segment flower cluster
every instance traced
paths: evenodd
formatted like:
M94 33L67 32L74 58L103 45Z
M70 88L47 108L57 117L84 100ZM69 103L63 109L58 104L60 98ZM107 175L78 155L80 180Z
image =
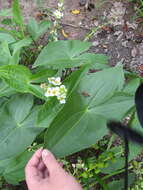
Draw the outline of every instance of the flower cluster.
M59 101L61 104L65 104L66 102L66 98L67 90L65 86L66 85L61 85L61 81L60 77L50 77L52 78L48 78L49 84L49 85L44 84L46 83L41 84L41 89L42 87L45 91L45 96L47 97L51 97L56 96Z
M63 17L63 13L59 10L55 10L53 13L53 15L56 17L54 18L61 19Z
M52 30L50 31L51 37L52 38L48 40L50 41L58 41L58 29L60 28L60 24L59 23L60 19L62 19L64 15L63 13L64 9L64 0L58 0L58 8L57 9L53 11L52 15L54 16L54 20Z
M64 7L64 1L62 0L60 0L58 4L58 9L53 12L53 16L57 19L61 19L64 15L63 13Z

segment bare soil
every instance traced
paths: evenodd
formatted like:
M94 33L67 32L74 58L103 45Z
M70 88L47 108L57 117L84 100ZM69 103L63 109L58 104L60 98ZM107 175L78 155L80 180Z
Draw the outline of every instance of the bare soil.
M91 51L97 53L103 53L109 56L109 63L114 66L118 62L123 62L124 66L130 70L135 71L140 74L142 74L141 66L143 63L143 34L142 19L138 18L137 17L134 9L136 5L128 0L65 0L65 5L64 16L61 22L62 28L67 35L68 33L68 39L79 39L83 40L86 38L87 34L94 30L93 34L89 40L93 42L93 47L92 45ZM28 22L29 18L34 17L38 20L38 15L46 10L51 10L53 11L57 9L58 0L21 0L21 6L24 16L26 22ZM0 9L5 8L11 7L12 0L0 0ZM80 14L75 15L70 12L75 9L80 10ZM60 30L59 32L59 39L65 39ZM84 2L88 1L90 6L86 7L84 6ZM45 19L49 19L47 16Z

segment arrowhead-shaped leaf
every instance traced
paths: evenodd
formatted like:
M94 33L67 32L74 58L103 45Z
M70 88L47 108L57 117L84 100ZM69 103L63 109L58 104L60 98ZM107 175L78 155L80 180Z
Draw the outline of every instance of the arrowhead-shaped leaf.
M58 113L63 107L63 105L62 105L58 102L57 98L53 97L54 98L50 99L47 101L45 103L41 108L38 115L38 119L37 121L40 126L49 127L49 126ZM66 87L68 89L67 96L68 98L74 90L78 85L80 81L84 76L87 71L88 71L88 68L89 67L85 66L74 72L67 78L66 79L63 83Z
M30 71L26 67L19 65L8 65L0 67L0 78L4 79L7 84L11 87L14 88L20 92L28 92L28 84L30 80L31 75Z
M28 95L26 94L24 95L16 95L11 98L6 105L1 108L2 110L0 116L0 160L6 159L17 155L25 150L27 146L29 146L33 141L37 135L38 134L43 130L43 128L37 127L36 122L37 112L38 114L39 109L38 107L32 109L33 103L33 99L32 95Z
M63 109L59 113L56 117L47 131L45 135L45 146L52 150L55 154L59 157L65 156L73 153L88 147L95 143L102 137L107 133L106 124L106 117L102 115L100 111L98 114L98 110L95 114L94 110L100 105L105 104L113 96L116 91L120 91L123 87L124 82L124 78L123 71L121 65L116 67L112 68L99 72L85 75L81 81L76 89L72 93ZM130 110L130 106L126 107L126 105L121 108L124 108L123 112ZM110 115L114 114L114 109L113 111ZM124 114L120 114L120 116Z
M32 74L28 68L24 66L20 65L7 65L5 66L1 66L0 69L0 78L2 78L9 86L10 87L15 89L16 91L24 93L31 93L39 98L44 99L45 99L43 90L41 89L39 85L35 85L31 84L32 82Z
M36 20L32 18L32 20L31 18L28 24L28 31L31 36L33 40L37 40L40 36L44 34L50 26L52 24L48 21L42 21L39 25L39 22L38 24Z
M24 169L28 161L31 157L33 153L32 152L28 152L26 151L24 152L18 156L14 158L13 158L10 160L8 160L6 166L5 165L3 175L6 181L11 184L17 185L19 182L24 180L25 178L25 176ZM2 162L3 164L3 161Z
M82 58L78 58L79 55L84 52L88 50L91 45L91 43L89 42L82 42L78 40L74 40L62 41L63 40L55 42L50 42L41 52L34 64L33 67L42 66L44 65L48 67L51 67L59 69L70 68L78 66L83 64L83 60L86 60ZM87 61L87 58L86 59Z

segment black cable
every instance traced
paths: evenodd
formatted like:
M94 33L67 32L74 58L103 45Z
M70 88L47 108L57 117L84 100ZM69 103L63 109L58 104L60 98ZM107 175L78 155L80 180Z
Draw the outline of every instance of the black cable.
M128 190L128 173L129 173L128 169L128 165L129 147L129 141L131 141L138 144L143 145L143 134L141 134L138 132L126 126L119 122L115 121L111 121L107 123L108 128L115 133L124 139L125 145L125 178L124 189L127 190ZM143 128L143 82L137 89L135 95L135 104L138 118L141 125Z
M125 171L124 175L125 173L125 178L124 189L127 190L128 190L128 163L129 149L129 144L128 139L125 135L124 139L125 145Z
M131 141L137 144L142 145L143 145L143 135L136 131L126 126L119 122L113 121L111 121L107 123L108 128L113 132L120 136L120 137L124 139L125 145L125 167L124 165L125 169L124 176L125 177L124 190L128 190L128 172L129 174L128 168L128 164L129 148L129 141Z

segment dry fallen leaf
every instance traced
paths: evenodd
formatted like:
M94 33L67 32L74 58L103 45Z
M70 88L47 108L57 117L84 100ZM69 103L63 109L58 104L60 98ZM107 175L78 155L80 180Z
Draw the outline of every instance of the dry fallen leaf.
M143 64L142 64L137 67L138 71L142 73L143 71Z
M114 28L110 26L102 26L101 29L108 32L114 32Z
M62 29L62 35L66 38L70 37L68 35L68 34L65 33L64 29Z
M128 25L126 21L124 21L123 29L126 33L127 32L129 28L128 29Z
M140 17L136 19L136 23L138 24L143 23L143 18Z
M36 18L40 20L41 20L46 17L48 16L44 13L42 12L37 12L36 14Z
M76 15L80 14L80 10L76 9L74 9L70 12L75 15Z

